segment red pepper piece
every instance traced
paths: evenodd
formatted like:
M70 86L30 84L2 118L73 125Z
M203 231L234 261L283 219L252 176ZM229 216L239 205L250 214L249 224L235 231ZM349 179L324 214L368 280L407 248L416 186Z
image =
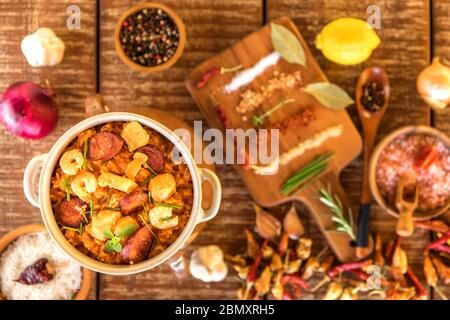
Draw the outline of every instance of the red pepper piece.
M331 278L335 277L344 272L363 268L372 264L372 259L368 259L363 261L350 263L345 263L334 267L326 272L327 276Z
M267 245L268 243L268 239L265 239L260 248L252 266L247 277L247 286L254 283L256 279L257 273L257 271L262 259L262 254L264 249Z
M197 84L197 88L204 88L208 81L216 75L220 74L221 72L221 68L220 66L216 66L204 72L200 80Z
M416 154L413 165L415 170L418 171L425 170L438 158L439 154L433 145L427 145Z
M438 239L433 242L431 242L427 245L427 249L435 249L441 247L443 247L450 239L450 231L447 231L442 237Z
M359 270L350 270L349 273L350 273L356 277L358 279L365 282L370 278L370 275L367 273L363 271ZM390 283L388 280L384 279L380 279L380 285L384 286L388 286Z
M288 283L293 284L299 286L304 289L306 289L309 287L307 283L299 276L294 274L295 275L285 275L281 278L281 282L283 285Z
M423 300L427 299L428 296L427 291L425 288L414 273L413 272L410 267L408 267L406 275L411 281L413 284L416 290L418 296Z

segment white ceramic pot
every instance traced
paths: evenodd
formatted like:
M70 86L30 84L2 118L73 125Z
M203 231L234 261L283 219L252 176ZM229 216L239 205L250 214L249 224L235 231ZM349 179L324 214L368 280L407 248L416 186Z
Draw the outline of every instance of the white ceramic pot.
M49 153L39 155L33 158L26 167L23 184L26 197L33 205L40 208L43 221L50 235L64 251L86 268L102 273L117 275L122 275L138 273L155 267L166 261L183 248L193 232L196 225L209 220L215 217L219 209L221 197L221 184L216 175L210 170L197 167L188 148L172 131L160 123L147 117L131 113L117 112L112 112L94 116L82 121L71 128L55 142ZM163 135L178 149L189 169L192 178L193 188L193 204L190 218L182 232L173 244L160 254L152 258L133 265L114 265L103 263L86 256L69 243L62 233L55 219L51 205L50 196L51 179L55 167L63 151L72 140L80 133L94 126L115 121L138 121L143 125L153 129ZM202 208L202 181L207 181L212 185L213 196L210 208L205 212Z

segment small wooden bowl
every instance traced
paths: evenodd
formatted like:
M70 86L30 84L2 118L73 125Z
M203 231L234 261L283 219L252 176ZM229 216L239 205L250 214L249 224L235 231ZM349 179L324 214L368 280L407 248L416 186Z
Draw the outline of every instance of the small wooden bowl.
M0 239L0 254L14 241L19 237L23 235L28 233L32 233L47 232L45 226L41 224L28 224L30 225L25 225L11 231L5 235ZM92 278L93 272L85 268L83 268L83 277L81 285L79 290L73 299L76 300L87 300L91 285Z
M393 141L402 135L415 133L428 135L436 138L441 141L450 148L450 138L445 134L436 129L426 126L409 126L398 129L387 136L377 145L370 160L369 169L369 182L371 191L377 203L391 215L397 218L399 215L397 209L393 206L387 204L378 187L376 180L376 169L379 157L384 148L390 144ZM450 208L450 199L446 205L427 211L416 210L413 215L413 220L418 221L429 220L442 214Z
M163 71L169 68L179 60L184 50L186 42L186 36L185 25L177 14L170 8L163 4L151 2L146 2L137 4L125 11L119 19L115 28L114 41L117 54L122 61L133 70L143 73L149 73ZM156 66L143 66L133 61L130 57L126 55L122 48L120 38L120 32L123 21L127 19L131 15L136 12L145 9L155 9L153 8L160 9L167 13L169 17L173 20L178 29L179 36L178 47L173 56L168 61Z

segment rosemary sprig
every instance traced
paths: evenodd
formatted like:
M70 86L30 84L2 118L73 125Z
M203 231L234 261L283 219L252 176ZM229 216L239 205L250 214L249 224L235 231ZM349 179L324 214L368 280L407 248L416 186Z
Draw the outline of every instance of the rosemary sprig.
M72 177L70 174L69 176L67 176L63 182L63 188L65 189L66 193L66 197L67 201L70 201L71 198L70 191L69 183Z
M280 190L285 196L291 193L299 187L301 191L313 180L314 180L322 173L326 170L329 160L331 160L334 154L330 152L322 155L316 158L309 163L305 166L301 168L297 171L289 178L286 181L282 186Z
M256 126L264 124L266 118L273 114L274 112L283 107L287 104L296 101L293 99L286 99L288 100L281 99L279 103L262 114L263 115L258 116L254 115L252 118L252 123Z
M332 220L337 224L336 230L348 234L352 240L357 240L353 230L354 228L353 218L353 214L351 208L348 209L348 222L344 215L344 210L341 201L337 195L333 195L329 185L327 189L323 188L319 190L319 200L331 210L333 214Z
M87 166L87 157L88 143L88 139L86 139L84 143L83 156L83 162L82 167L85 169Z

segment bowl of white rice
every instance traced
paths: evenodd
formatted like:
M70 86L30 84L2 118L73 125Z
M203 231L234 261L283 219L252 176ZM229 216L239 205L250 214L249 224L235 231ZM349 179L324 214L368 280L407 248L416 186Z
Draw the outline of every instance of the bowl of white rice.
M88 298L92 276L92 272L82 267L56 245L47 232L43 225L33 224L20 227L4 235L0 240L0 299L13 300L84 300ZM41 277L37 268L39 261L45 261L45 276Z

